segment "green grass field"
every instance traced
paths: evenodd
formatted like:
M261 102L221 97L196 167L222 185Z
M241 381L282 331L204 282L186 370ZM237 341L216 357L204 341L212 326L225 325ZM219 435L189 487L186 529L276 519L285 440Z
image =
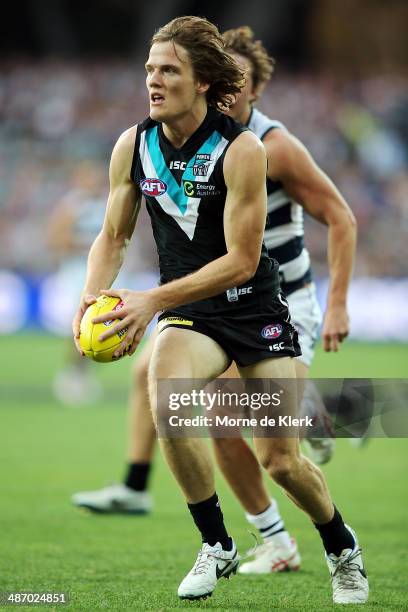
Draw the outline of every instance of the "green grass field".
M51 337L25 334L15 337L0 337L3 360L0 376L1 409L0 488L0 591L64 591L70 594L69 610L169 610L184 609L239 610L332 610L330 585L318 535L305 516L271 485L289 529L298 540L304 562L299 573L256 577L235 576L231 581L222 580L211 598L203 602L180 602L176 595L178 583L194 562L200 543L181 495L159 454L151 478L156 511L148 517L95 516L74 509L70 503L70 495L77 490L97 488L122 476L126 433L126 390L131 360L96 367L106 387L105 399L97 405L68 408L57 404L50 393L50 380L64 357L62 342ZM346 518L357 530L363 547L372 590L366 611L408 610L407 575L407 441L398 439L376 439L360 450L351 447L347 440L339 440L335 458L325 469L334 499ZM338 355L324 356L319 350L313 372L315 376L392 377L407 378L407 347L402 345L366 345L349 343ZM219 477L218 488L227 524L242 553L253 545L242 510Z

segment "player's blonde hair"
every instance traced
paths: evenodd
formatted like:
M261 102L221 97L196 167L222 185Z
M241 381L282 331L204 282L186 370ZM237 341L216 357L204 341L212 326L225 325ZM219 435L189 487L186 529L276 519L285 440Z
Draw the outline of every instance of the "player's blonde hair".
M193 16L183 16L173 20L158 30L154 35L151 41L151 46L155 43L171 41L180 45L187 51L191 60L196 78L200 81L209 85L206 95L208 105L224 110L234 101L234 95L240 92L245 83L244 71L240 68L227 51L222 37L217 27L205 18Z
M259 85L264 85L271 79L275 64L275 60L270 56L260 40L254 40L254 34L251 28L247 26L243 26L236 28L227 30L222 35L227 50L240 54L249 60L252 66L252 77L255 90Z

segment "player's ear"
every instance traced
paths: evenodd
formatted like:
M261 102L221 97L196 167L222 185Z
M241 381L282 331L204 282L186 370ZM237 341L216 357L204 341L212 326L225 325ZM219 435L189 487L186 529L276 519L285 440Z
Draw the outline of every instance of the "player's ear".
M202 94L207 92L210 86L210 84L209 83L205 83L198 81L197 81L196 85L196 89L197 93Z

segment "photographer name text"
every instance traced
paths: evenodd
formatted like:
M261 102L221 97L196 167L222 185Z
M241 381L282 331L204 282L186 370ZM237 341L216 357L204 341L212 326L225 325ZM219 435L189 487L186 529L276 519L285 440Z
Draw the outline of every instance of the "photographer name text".
M313 419L307 416L303 417L279 416L277 419L266 416L264 416L259 419L255 417L233 417L225 415L212 417L199 415L189 418L181 417L177 415L171 415L168 420L170 426L175 427L260 427L313 427Z

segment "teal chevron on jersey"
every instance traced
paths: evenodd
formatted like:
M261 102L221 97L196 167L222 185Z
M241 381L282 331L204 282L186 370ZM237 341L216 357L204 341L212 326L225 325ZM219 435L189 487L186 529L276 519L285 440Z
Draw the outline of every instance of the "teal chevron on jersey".
M147 211L151 219L154 238L157 246L162 284L184 276L200 269L208 263L226 254L227 250L224 228L224 213L228 189L224 176L224 162L229 146L247 129L214 108L208 108L206 116L202 122L181 147L175 147L165 135L165 126L149 117L137 126L134 150L130 175L133 182L144 196ZM192 310L212 314L233 308L224 293L195 303ZM256 280L268 284L269 275L272 271L276 283L277 264L271 262L263 245L258 268L256 274Z
M156 127L146 130L146 141L148 149L157 177L166 183L167 187L167 194L177 206L183 215L186 213L189 199L184 191L183 180L194 181L196 178L193 173L194 160L197 156L202 154L211 155L222 139L220 132L214 131L189 161L182 176L181 184L179 185L167 165L159 145L158 127Z

